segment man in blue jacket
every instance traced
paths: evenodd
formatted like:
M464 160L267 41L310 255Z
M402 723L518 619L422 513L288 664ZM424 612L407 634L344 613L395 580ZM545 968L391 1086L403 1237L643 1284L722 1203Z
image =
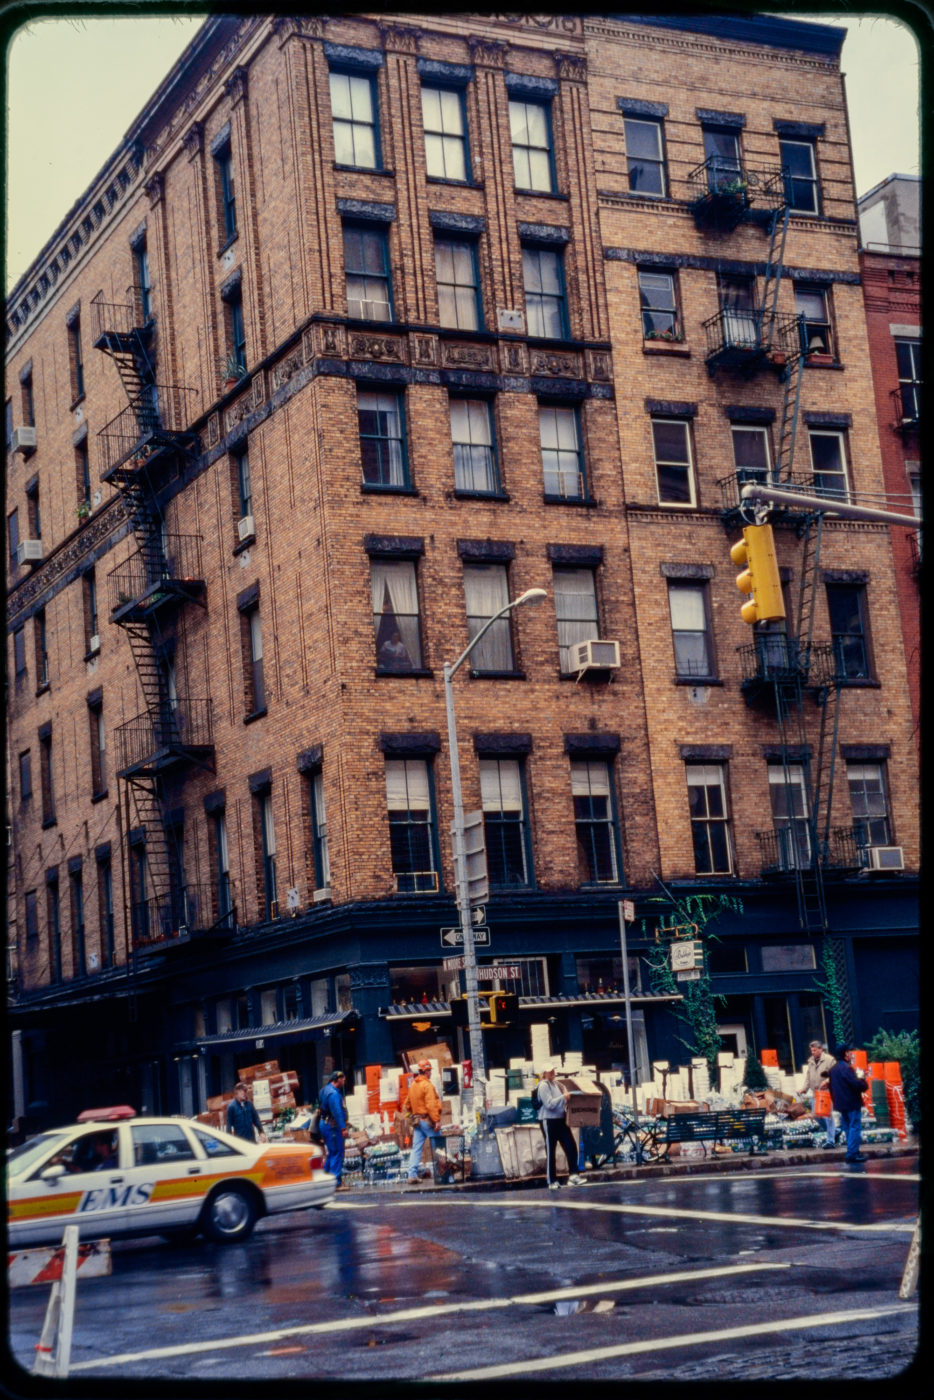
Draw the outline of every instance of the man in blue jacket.
M836 1062L826 1073L829 1085L833 1108L840 1114L842 1127L846 1140L846 1151L845 1162L858 1163L867 1159L860 1153L863 1095L866 1091L866 1081L851 1067L850 1058L853 1052L846 1044L840 1044L834 1051Z
M261 1142L267 1141L260 1118L254 1105L249 1097L249 1084L240 1081L235 1087L233 1100L228 1104L226 1116L226 1130L252 1143L256 1140L254 1129L258 1133Z
M334 1174L340 1187L344 1158L344 1141L347 1131L347 1119L343 1091L345 1076L343 1071L334 1070L319 1095L319 1125L326 1148L325 1170Z

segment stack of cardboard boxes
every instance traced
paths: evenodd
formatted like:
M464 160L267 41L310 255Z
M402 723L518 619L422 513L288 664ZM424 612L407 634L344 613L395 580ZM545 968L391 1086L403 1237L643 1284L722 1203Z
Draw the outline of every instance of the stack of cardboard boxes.
M257 1065L245 1067L238 1071L240 1081L250 1084L252 1101L264 1125L271 1125L277 1115L286 1109L298 1107L299 1081L297 1073L291 1070L281 1071L278 1061L272 1060ZM226 1093L207 1097L206 1111L197 1116L199 1122L221 1129L226 1127L227 1105L235 1098L232 1090Z

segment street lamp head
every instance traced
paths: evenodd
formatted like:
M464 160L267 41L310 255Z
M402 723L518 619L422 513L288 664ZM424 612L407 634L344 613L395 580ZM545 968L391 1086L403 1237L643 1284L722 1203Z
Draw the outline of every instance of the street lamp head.
M536 603L547 597L547 591L542 588L531 588L527 590L514 601L514 607L526 603Z

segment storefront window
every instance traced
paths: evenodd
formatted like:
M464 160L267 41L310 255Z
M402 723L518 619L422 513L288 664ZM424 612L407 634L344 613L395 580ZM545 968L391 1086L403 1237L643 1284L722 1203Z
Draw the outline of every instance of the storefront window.
M335 985L337 1008L341 1011L350 1011L354 1010L349 974L339 974L335 979Z
M605 956L593 958L577 958L576 963L578 987L581 992L613 994L621 996L623 992L622 960L620 956L613 957ZM641 959L637 956L629 956L628 961L629 987L631 994L642 993L642 970Z

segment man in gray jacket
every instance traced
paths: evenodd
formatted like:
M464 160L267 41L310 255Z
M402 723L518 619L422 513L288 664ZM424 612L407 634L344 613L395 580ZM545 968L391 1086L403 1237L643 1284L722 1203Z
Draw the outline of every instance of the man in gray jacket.
M540 1105L538 1116L546 1138L547 1160L547 1185L550 1190L559 1189L561 1184L556 1180L556 1149L560 1143L568 1164L569 1174L566 1184L572 1186L586 1184L586 1178L576 1172L578 1152L574 1139L566 1120L566 1108L570 1095L555 1082L556 1066L551 1062L542 1067L537 1088Z
M804 1067L805 1079L799 1092L806 1096L809 1103L813 1107L815 1092L820 1089L827 1090L827 1083L825 1077L836 1062L820 1041L812 1040L809 1047L810 1056ZM832 1110L830 1116L817 1119L825 1126L826 1137L822 1147L828 1149L835 1147L835 1122Z

